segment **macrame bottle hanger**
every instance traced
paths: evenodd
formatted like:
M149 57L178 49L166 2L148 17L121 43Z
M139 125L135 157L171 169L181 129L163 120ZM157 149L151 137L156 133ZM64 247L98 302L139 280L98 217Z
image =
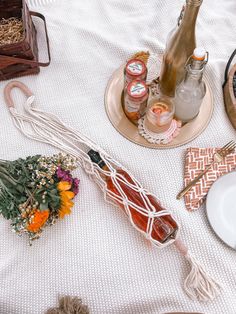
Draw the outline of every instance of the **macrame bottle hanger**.
M209 276L183 243L178 237L179 232L177 232L174 238L171 238L163 244L152 237L153 222L155 218L168 215L173 216L166 208L156 212L156 210L150 201L150 197L157 199L155 195L146 190L133 175L118 162L91 140L77 131L64 124L58 117L51 113L47 113L34 107L34 96L27 86L20 82L16 81L12 81L5 86L4 95L15 125L25 136L31 139L51 145L72 155L77 158L80 165L85 171L91 179L95 181L103 192L105 201L118 207L118 203L122 205L132 225L157 247L162 248L173 243L179 251L187 260L191 266L191 270L184 283L184 290L191 299L197 299L201 301L206 301L210 299L214 299L219 292L220 286L216 281ZM11 90L15 87L20 88L27 97L27 100L24 106L25 114L18 112L14 105L11 96ZM145 231L139 228L134 222L130 210L130 208L148 218L147 226ZM122 187L124 185L128 188L133 190L139 193L146 208L139 206L128 198ZM91 149L99 153L108 170L103 169L89 158L88 151ZM108 189L104 177L109 177L120 195ZM125 171L132 180L131 184L122 173L117 172L117 168Z

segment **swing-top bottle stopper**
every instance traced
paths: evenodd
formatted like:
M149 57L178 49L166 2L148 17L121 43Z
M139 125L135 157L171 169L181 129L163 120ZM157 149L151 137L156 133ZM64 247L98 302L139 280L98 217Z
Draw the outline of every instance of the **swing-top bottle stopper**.
M208 52L204 49L206 48L200 47L196 47L198 48L195 48L191 57L190 60L187 61L186 65L187 67L190 62L191 69L194 70L199 70L203 69L208 61Z

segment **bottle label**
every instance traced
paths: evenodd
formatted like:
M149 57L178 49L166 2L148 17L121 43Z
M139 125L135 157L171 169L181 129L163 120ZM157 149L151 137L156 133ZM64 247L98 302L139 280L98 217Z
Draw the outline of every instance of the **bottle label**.
M139 105L133 103L129 101L127 101L126 104L126 108L127 112L138 112L140 108L140 104L137 104Z
M146 100L141 102L142 103L134 103L131 101L127 100L125 106L125 108L126 112L131 113L138 113L140 118L145 112L146 106Z
M146 91L146 88L144 84L140 82L141 83L138 83L134 85L133 84L130 88L130 95L134 97L145 95Z
M135 74L141 74L143 71L143 65L141 63L137 62L133 61L135 62L130 63L127 67L127 69L128 69L130 73Z

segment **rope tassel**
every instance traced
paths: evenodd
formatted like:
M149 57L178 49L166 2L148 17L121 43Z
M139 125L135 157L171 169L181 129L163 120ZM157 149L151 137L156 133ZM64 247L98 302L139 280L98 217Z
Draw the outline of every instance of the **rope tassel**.
M188 250L178 238L180 226L176 219L169 210L163 207L157 197L144 188L141 184L130 172L95 143L78 131L73 129L66 125L55 115L37 109L34 105L34 97L31 91L21 82L14 81L7 84L4 90L4 95L14 122L16 128L24 134L28 138L51 145L77 158L80 165L88 175L99 187L103 193L105 201L121 208L127 215L132 226L142 234L158 248L162 248L174 243L181 253L184 255L191 265L191 271L184 284L184 289L190 298L205 301L209 299L213 299L217 294L220 286L212 279L207 274L202 267L190 254ZM13 87L17 87L21 89L28 98L24 107L26 114L19 113L15 107L10 94Z
M176 247L179 251L187 260L191 267L190 273L189 273L184 282L184 289L186 293L191 299L196 300L203 301L203 302L214 299L220 292L221 286L205 271L203 267L195 258L190 252L180 239L177 239L174 243Z

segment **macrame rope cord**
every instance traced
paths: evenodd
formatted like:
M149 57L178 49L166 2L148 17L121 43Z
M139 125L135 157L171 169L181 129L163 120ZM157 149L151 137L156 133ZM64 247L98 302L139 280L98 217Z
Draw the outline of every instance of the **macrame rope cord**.
M205 301L212 299L219 293L220 287L204 270L181 241L178 237L179 233L179 227L174 238L169 238L166 242L162 243L152 237L154 219L167 215L173 216L166 208L157 212L150 199L153 198L161 204L155 195L144 189L137 179L126 169L96 144L78 131L67 126L57 117L51 113L44 112L34 107L34 96L28 97L24 107L26 114L20 114L14 106L10 103L9 110L13 118L14 123L17 129L21 131L25 136L31 139L51 145L77 158L80 165L92 180L99 186L103 193L105 201L116 206L121 204L129 219L134 228L140 232L156 246L162 248L174 243L176 247L187 260L191 266L191 270L184 283L184 289L190 298ZM127 196L121 185L138 192L145 206L145 208L131 201ZM134 223L130 208L145 217L147 217L147 223L146 230L141 229ZM92 161L87 153L91 149L99 153L108 170L100 168L97 164ZM108 189L106 179L108 176L118 193ZM131 179L131 183L127 178L117 171L117 169L125 171ZM13 82L22 86L25 87L21 82ZM4 88L6 89L10 83Z
M97 183L104 193L104 199L117 206L117 203L122 204L129 219L132 225L155 245L162 248L174 242L175 239L170 239L162 244L151 236L154 219L160 217L172 214L166 209L156 211L154 206L152 205L148 196L151 196L157 199L155 195L144 189L137 179L132 176L132 174L103 150L88 138L77 131L67 126L57 117L51 113L44 112L34 107L34 96L30 96L23 107L27 115L21 114L13 107L9 108L11 113L16 127L25 135L29 138L52 145L72 155L78 159L80 165L90 177ZM146 207L146 208L140 206L128 199L120 184L121 183L139 193ZM129 208L133 208L139 213L148 218L146 231L141 230L134 222ZM86 152L90 149L92 149L98 152L110 171L102 170L97 164L93 163ZM107 188L104 178L109 176L120 195L118 195ZM129 182L126 178L117 172L117 169L122 169L128 173L131 178L133 183ZM79 148L82 144L83 149Z

